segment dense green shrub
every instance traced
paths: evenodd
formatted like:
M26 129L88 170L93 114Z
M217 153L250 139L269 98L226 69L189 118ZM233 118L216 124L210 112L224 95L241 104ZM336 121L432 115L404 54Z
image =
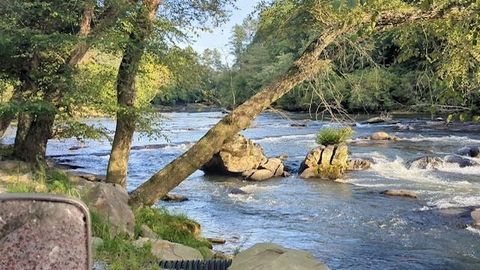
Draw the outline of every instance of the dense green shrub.
M317 143L323 145L333 145L346 142L349 139L353 136L354 132L351 127L344 127L340 128L324 128L318 132L316 140Z

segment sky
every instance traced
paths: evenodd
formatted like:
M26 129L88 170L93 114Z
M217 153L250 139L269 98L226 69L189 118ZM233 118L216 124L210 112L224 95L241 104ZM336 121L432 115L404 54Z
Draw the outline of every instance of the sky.
M252 12L254 11L255 7L261 0L238 0L236 5L238 9L233 11L228 22L216 28L211 32L200 32L198 37L191 46L198 52L201 53L207 48L214 49L218 49L222 54L224 58L229 57L223 60L227 60L229 63L233 60L231 55L229 55L229 45L228 45L232 32L233 26L237 24L241 24L246 17Z

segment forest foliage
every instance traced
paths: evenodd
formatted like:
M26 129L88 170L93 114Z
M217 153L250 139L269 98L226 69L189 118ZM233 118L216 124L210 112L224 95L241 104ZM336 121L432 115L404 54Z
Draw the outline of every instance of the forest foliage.
M374 34L373 38L363 39L361 33L344 39L334 52L330 52L334 63L333 68L327 73L318 74L317 78L298 86L274 105L289 110L309 110L315 112L325 112L325 108L335 112L346 111L353 113L360 113L399 110L441 114L463 112L478 112L480 108L480 46L478 42L479 22L478 1L389 1L391 5L400 2L417 5L428 10L434 3L437 8L444 8L454 4L462 7L437 20L422 21ZM259 5L258 11L233 28L229 46L235 60L231 65L225 64L219 53L209 50L197 55L201 80L188 89L170 85L170 92L179 94L171 99L156 100L162 103L189 102L204 102L217 104L226 107L235 107L283 73L303 51L305 47L322 29L319 20L317 5L321 2L330 3L339 13L348 11L359 5L376 2L378 6L385 5L384 1L312 1L278 0L268 4ZM211 56L217 57L212 61ZM401 4L396 8L401 9Z

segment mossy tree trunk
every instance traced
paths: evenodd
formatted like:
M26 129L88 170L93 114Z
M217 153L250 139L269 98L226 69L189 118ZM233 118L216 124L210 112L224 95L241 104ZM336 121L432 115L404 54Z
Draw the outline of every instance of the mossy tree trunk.
M106 181L110 183L115 183L126 187L127 170L131 144L136 124L136 115L135 108L136 90L135 83L141 59L144 53L146 44L152 32L153 26L158 8L163 0L144 0L136 18L136 24L134 30L130 33L128 42L126 46L117 76L117 101L119 108L117 114L116 130L115 133L108 165Z

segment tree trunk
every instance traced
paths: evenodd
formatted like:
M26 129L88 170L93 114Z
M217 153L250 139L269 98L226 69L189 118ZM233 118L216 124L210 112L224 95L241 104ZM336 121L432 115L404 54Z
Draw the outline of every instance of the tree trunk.
M30 115L26 113L19 113L18 116L18 121L15 139L14 146L14 153L18 153L22 151L22 146L25 141L28 131L30 127L31 121Z
M327 67L331 61L320 61L319 58L323 51L328 46L338 37L346 33L352 32L361 27L363 23L370 24L372 20L372 16L365 16L360 24L352 25L335 26L330 29L325 29L323 35L311 42L299 59L298 58L285 74L275 81L264 88L225 117L211 129L193 146L186 152L155 174L148 180L131 193L129 203L134 207L154 204L157 200L165 195L212 158L213 155L219 151L226 140L240 131L248 127L254 118L297 85L312 77L322 69ZM380 31L409 22L425 19L433 19L443 15L438 11L426 13L417 12L405 13L390 13L380 14L377 18L376 30Z
M129 36L129 40L122 59L117 78L117 102L119 106L119 110L117 113L117 121L114 139L108 165L106 181L110 183L114 183L126 186L126 181L130 149L136 123L135 106L136 93L135 82L141 59L143 55L147 40L151 34L156 13L162 0L145 0L137 16L136 26L133 32Z
M15 146L14 156L19 159L24 161L31 162L35 162L39 160L45 160L46 148L47 143L49 138L51 137L53 124L55 119L55 113L43 113L45 114L40 114L33 118L29 126L27 134L16 134L19 135L18 139L24 141L19 141L19 145ZM26 125L28 125L28 117L24 120ZM24 132L23 128L19 131Z

